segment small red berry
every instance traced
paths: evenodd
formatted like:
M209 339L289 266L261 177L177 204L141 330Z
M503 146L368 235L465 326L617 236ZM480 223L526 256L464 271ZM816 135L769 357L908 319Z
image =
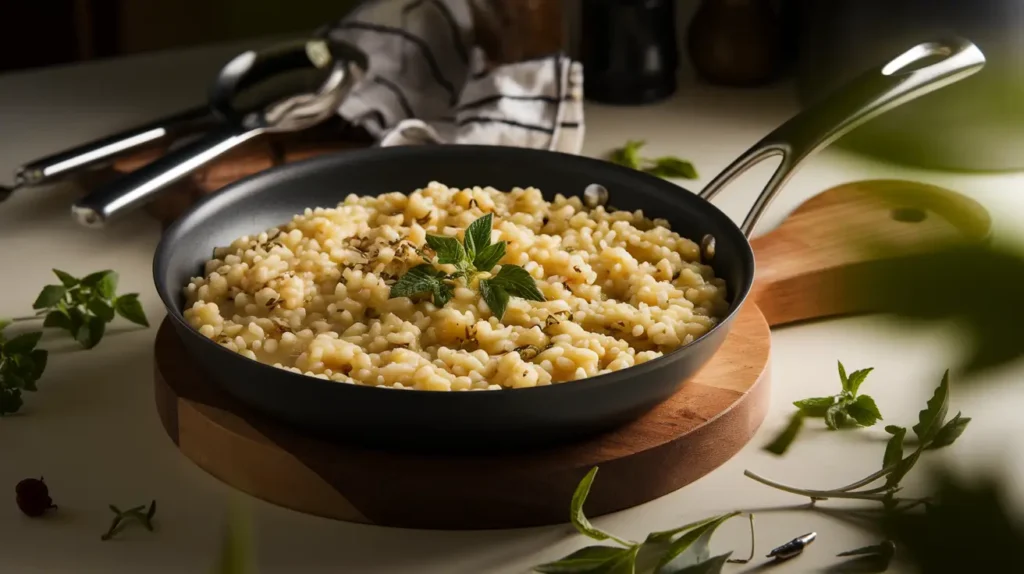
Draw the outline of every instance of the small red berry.
M16 502L21 511L25 514L31 517L37 517L45 513L46 510L58 508L53 503L49 495L48 489L42 477L38 479L31 478L20 481L16 486Z

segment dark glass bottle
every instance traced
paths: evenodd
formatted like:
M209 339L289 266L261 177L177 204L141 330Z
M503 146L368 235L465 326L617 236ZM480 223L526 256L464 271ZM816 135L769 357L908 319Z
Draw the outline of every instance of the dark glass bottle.
M604 103L626 105L639 105L659 101L673 94L677 86L678 51L676 37L676 17L674 0L584 0L581 4L581 59L584 69L584 95L589 100Z

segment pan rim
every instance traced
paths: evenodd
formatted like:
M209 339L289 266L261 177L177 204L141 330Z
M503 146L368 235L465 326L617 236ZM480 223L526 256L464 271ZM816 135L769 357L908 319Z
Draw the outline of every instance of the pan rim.
M284 378L322 387L342 385L352 389L346 392L372 393L413 391L413 396L424 397L438 396L450 398L423 400L479 401L492 399L466 397L506 397L509 392L516 392L521 398L528 391L535 395L580 392L644 375L681 360L687 353L714 339L713 334L731 329L731 323L745 303L752 289L756 267L751 244L734 221L712 203L704 200L686 188L649 174L596 158L559 151L496 145L454 144L450 145L378 147L329 153L271 167L237 180L202 198L182 214L164 231L154 252L152 270L155 287L171 321L186 331L229 361L245 361ZM696 339L656 358L621 370L556 384L521 388L504 388L499 391L479 392L453 392L429 391L333 381L294 372L250 359L230 350L202 335L183 318L184 305L175 305L162 279L168 268L166 264L178 236L188 234L180 230L191 223L206 220L205 211L217 209L219 204L232 205L254 185L264 191L267 187L262 180L269 180L288 174L301 179L306 171L317 171L340 161L358 164L365 158L375 159L392 156L397 160L404 155L443 154L461 155L470 153L493 153L526 159L545 157L548 162L553 154L561 159L598 172L604 171L647 181L651 185L665 189L667 198L693 196L680 201L692 201L708 211L707 216L721 218L740 239L747 249L738 255L750 273L738 287L729 310L715 326ZM201 365L202 361L190 352L190 356Z

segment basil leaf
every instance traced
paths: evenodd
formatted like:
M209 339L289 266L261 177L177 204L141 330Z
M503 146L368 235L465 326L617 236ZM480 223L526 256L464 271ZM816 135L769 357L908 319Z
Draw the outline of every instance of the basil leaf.
M492 221L493 217L490 212L474 221L465 229L464 236L465 251L469 261L475 261L478 255L491 244Z
M720 574L731 556L732 552L709 558L699 563L684 567L680 569L664 568L658 571L658 574Z
M113 308L104 300L99 298L93 298L88 301L86 305L87 309L105 322L111 321L114 317L115 313Z
M0 387L0 416L17 412L23 405L23 401L21 395L21 390L17 388Z
M867 395L861 395L856 398L846 409L847 414L851 417L861 426L869 427L875 424L878 420L882 420L882 417L873 398Z
M433 302L436 307L440 308L445 306L452 298L454 294L453 288L439 279L432 287Z
M141 304L138 299L138 294L127 294L117 297L114 303L114 309L120 316L133 323L143 326L148 327L149 323Z
M723 523L739 514L739 512L734 512L716 518L687 532L672 543L659 563L656 572L674 573L683 571L683 569L707 561L710 557L710 540L716 529Z
M88 275L81 280L81 285L89 288L101 294L107 298L112 298L115 293L119 278L117 273L111 270L103 270Z
M846 422L847 418L846 410L848 403L845 399L837 402L827 409L825 416L826 425L832 430L836 430Z
M846 389L851 395L856 396L859 388L873 368L867 368L865 369L857 370L849 375L847 382Z
M426 242L437 254L439 264L452 264L457 266L464 265L467 261L465 250L463 246L456 238L452 237L433 235L428 234L426 237Z
M638 170L640 166L639 150L645 145L645 141L641 140L628 140L624 146L613 151L608 160L616 164Z
M3 352L8 355L23 354L28 354L35 348L42 336L42 332L32 332L19 335L7 341L3 346Z
M86 316L78 307L67 308L67 312L70 324L69 330L73 336L76 336L81 327L86 322Z
M71 330L71 321L69 316L63 312L56 310L48 312L45 318L43 324L44 327L49 328L53 327L67 330Z
M42 290L33 304L33 309L47 309L55 305L64 298L67 291L63 285L47 285Z
M901 427L892 427L895 431L889 440L886 447L883 458L882 469L887 468L899 462L903 459L903 443L906 433L906 429ZM885 429L889 430L890 426Z
M939 430L926 448L932 450L941 448L951 445L964 431L971 420L971 417L961 417L961 413L959 412Z
M490 281L495 285L502 287L510 295L533 301L542 301L546 300L537 287L534 279L525 269L517 265L504 265L499 271Z
M654 159L652 165L643 169L644 172L664 178L675 178L698 179L697 171L691 162L674 157L668 156Z
M935 391L932 397L927 403L926 409L919 411L919 422L912 427L921 444L926 444L934 438L944 423L947 412L949 399L949 371L947 370L944 374L939 386Z
M506 251L506 242L503 241L490 245L478 252L474 260L474 266L478 271L489 272L494 266L498 264L505 255Z
M509 295L501 286L494 284L492 279L479 280L478 288L483 299L494 316L500 321L506 311L509 300Z
M781 455L785 453L794 441L802 428L804 416L802 411L797 411L792 415L788 424L779 435L763 448L764 450L777 455Z
M827 411L835 402L835 397L831 396L827 397L821 397L804 399L793 403L805 416L816 417L824 417Z
M583 548L566 556L559 560L534 567L533 570L542 574L575 574L605 572L610 572L609 568L635 552L634 548L622 548L596 545Z
M88 317L78 328L75 334L76 339L85 349L90 349L96 346L102 338L105 330L105 322L98 317Z
M425 263L416 266L411 269L402 276L391 286L389 298L410 297L422 293L428 292L433 293L435 285L441 282L442 273L429 264Z
M63 285L67 288L71 288L79 285L79 280L75 277L65 272L58 269L51 269L54 273L60 280Z
M594 467L585 475L578 485L572 497L570 512L571 521L576 530L582 534L596 540L604 540L615 537L593 526L584 514L583 507L598 469L598 467Z

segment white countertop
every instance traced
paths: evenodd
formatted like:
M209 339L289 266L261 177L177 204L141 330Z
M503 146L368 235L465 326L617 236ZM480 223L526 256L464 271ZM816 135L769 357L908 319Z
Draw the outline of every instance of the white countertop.
M204 472L178 453L160 426L152 401L152 343L156 328L135 329L118 320L117 327L93 351L78 350L59 335L48 334L43 344L54 351L37 393L29 394L22 415L0 420L0 522L1 570L23 574L45 572L162 574L207 572L216 557L225 507L233 490ZM865 316L786 328L773 332L772 409L759 434L739 455L701 480L659 500L594 520L600 526L630 538L733 509L767 509L757 515L758 557L748 566L728 566L726 572L756 572L768 549L804 532L817 531L820 537L802 556L772 570L779 573L819 571L837 563L836 552L876 542L850 524L812 512L766 510L805 503L804 499L764 487L742 476L744 468L810 488L843 485L880 468L885 436L881 428L845 433L806 431L784 459L770 456L759 449L784 423L796 399L834 392L837 358L851 368L876 367L863 388L876 399L887 422L910 426L957 350L955 337L940 331L894 331ZM210 75L239 45L0 76L0 174L10 174L19 163L201 101ZM519 574L589 543L567 525L509 531L453 532L400 530L349 524L299 514L240 494L254 516L260 573L415 572L422 574ZM159 234L158 224L140 213L105 231L86 230L73 223L68 208L74 189L25 189L0 207L0 275L4 280L0 316L25 315L55 266L78 275L110 267L121 273L121 292L137 291L154 326L165 314L151 283L150 263ZM651 107L617 109L588 104L585 154L599 155L629 139L647 139L649 151L691 158L704 179L689 186L696 190L744 149L797 110L786 86L744 91L683 85L676 99ZM811 159L772 206L759 229L769 229L806 198L841 182L875 178L906 178L944 186L972 196L991 209L998 234L1011 234L1024 215L1024 174L961 175L914 170L831 149ZM1024 400L1024 386L999 385L1024 376L1024 365L1002 369L984 395L954 389L953 408L975 418L958 445L933 456L955 455L958 463L986 462L1019 474L1024 446L1024 422L1012 406ZM131 528L118 541L99 541L111 518L108 503L129 506L158 500L157 533ZM43 520L28 519L15 508L13 488L20 479L43 475L60 510ZM738 221L774 164L750 172L720 197L720 206ZM744 557L749 546L745 521L728 522L715 537L712 550Z

